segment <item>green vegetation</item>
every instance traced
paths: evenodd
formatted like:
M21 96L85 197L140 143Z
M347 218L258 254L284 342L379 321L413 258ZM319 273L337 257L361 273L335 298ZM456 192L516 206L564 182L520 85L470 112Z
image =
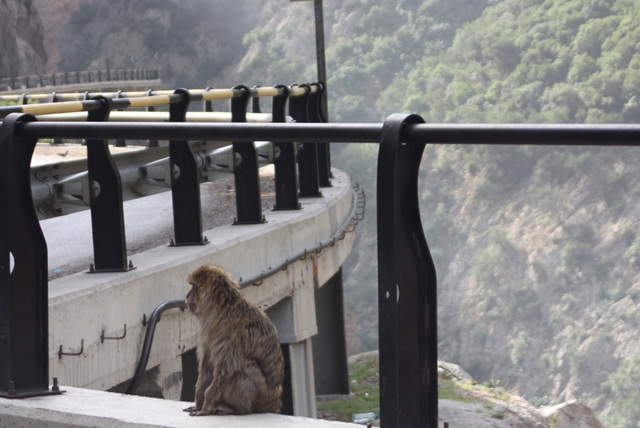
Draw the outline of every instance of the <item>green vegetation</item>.
M375 353L361 357L349 364L349 376L352 396L346 399L320 402L317 405L319 416L324 419L351 421L352 416L357 413L367 413L372 412L376 414L380 412L379 376L378 355ZM467 403L477 403L483 406L479 411L487 414L496 419L504 419L505 411L502 405L509 402L511 396L500 384L497 380L480 383L475 382L471 383L457 380L453 374L445 370L439 375L438 384L438 398ZM500 403L499 409L493 407Z
M319 412L323 418L327 418L347 421L351 421L353 414L374 412L378 415L380 411L379 376L378 360L377 355L373 355L349 364L349 376L352 395L349 399L321 402L317 406Z
M333 17L352 10L355 18L347 34L335 34L327 50L332 121L379 121L395 110L420 113L428 122L636 122L640 120L640 55L635 47L640 37L640 4L629 0L548 0L532 1L514 0L466 2L462 0L443 2L424 0L402 1L379 0L354 2L340 6L326 5L326 29L330 30ZM314 67L303 66L295 55L287 55L282 41L289 33L286 27L276 32L257 27L245 37L245 43L253 48L259 45L266 79L288 77L313 81ZM263 12L263 21L268 21L283 11L272 6ZM310 9L302 5L299 14L308 14Z
M638 422L640 418L640 391L638 387L640 383L640 350L638 350L633 357L627 360L622 360L617 370L610 374L603 386L611 391L615 398L615 403L613 411L612 422L624 427L633 428L638 427Z
M590 397L602 397L603 391L591 386L607 380L609 367L586 367L586 354L599 351L589 340L597 322L613 319L631 323L640 295L640 240L637 233L637 201L640 196L637 150L593 147L489 146L467 147L428 145L421 166L419 194L423 227L439 277L439 347L442 357L461 363L475 378L483 380L499 377L505 385L517 387L526 397L545 397L555 388ZM395 111L419 113L427 122L598 123L640 122L640 26L640 3L630 0L451 0L353 0L337 3L325 2L330 120L334 122L379 122ZM365 319L358 322L359 350L375 349L376 312L368 309L375 306L375 217L369 208L356 243L357 254L345 265L347 309ZM264 81L279 81L282 72L293 81L315 80L315 58L309 55L306 67L298 64L300 51L284 53L275 26L255 28L245 39L247 47L275 53L260 57ZM369 206L374 208L376 147L333 145L333 164L351 174L367 190ZM612 391L606 397L588 402L601 412L612 404ZM262 21L272 23L280 10L275 5L263 12ZM602 333L617 351L623 345L612 330ZM615 305L628 298L636 304L617 314ZM580 382L586 368L594 382Z

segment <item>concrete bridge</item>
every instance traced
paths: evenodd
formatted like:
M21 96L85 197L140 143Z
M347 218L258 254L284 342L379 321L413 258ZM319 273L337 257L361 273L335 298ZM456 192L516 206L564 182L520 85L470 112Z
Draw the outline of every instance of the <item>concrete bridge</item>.
M283 414L315 418L316 394L349 394L342 300L342 264L351 250L355 227L364 212L363 194L353 190L348 175L334 168L329 185L308 198L300 198L294 209L271 211L277 205L276 168L272 165L261 169L263 221L237 225L235 204L241 190L233 176L234 167L224 173L219 167L230 155L220 151L217 144L210 160L205 154L203 164L217 163L217 172L200 174L199 194L204 227L202 245L169 245L174 238L175 189L129 200L122 204L129 267L118 272L94 271L95 229L91 198L87 197L84 210L39 221L48 250L48 370L62 389L71 392L55 398L56 405L48 401L28 399L6 403L0 397L0 416L25 426L38 426L43 420L54 421L62 426L72 420L95 426L103 409L65 411L61 400L79 403L86 397L98 397L106 403L123 399L136 409L157 405L139 398L102 395L96 391L124 392L131 389L132 379L141 369L140 361L146 359L146 372L136 382L138 394L192 402L196 373L195 367L196 323L194 317L176 302L183 300L188 289L186 279L189 273L205 263L217 264L230 271L241 284L244 295L265 311L276 325L286 363L286 377L283 396ZM32 191L43 185L42 171L56 171L44 180L49 183L33 194L36 205L40 193L47 194L52 182L78 182L78 188L91 188L92 178L76 161L69 164L39 165L32 170ZM151 313L167 305L172 308L162 314L151 348L145 348ZM119 412L109 417L108 424L135 425L130 416ZM130 176L129 170L149 169L130 161L119 161L120 175ZM169 156L168 147L150 148L142 163L149 164L151 156ZM169 162L162 162L159 176L170 177L172 169ZM178 426L197 423L180 413ZM100 194L108 193L109 183L99 178ZM281 417L273 419L274 426L291 423ZM157 416L158 426L167 426L164 416ZM65 110L67 103L60 102L51 108ZM21 259L19 252L10 251L17 260ZM139 149L131 154L137 159L141 153ZM156 427L151 417L145 423Z
M199 246L171 247L167 245L171 234L171 200L169 192L125 202L127 229L135 232L127 244L141 249L130 256L136 270L120 273L87 273L91 251L89 210L41 221L50 252L52 271L64 269L49 285L49 369L68 393L48 401L0 401L0 415L28 426L38 426L42 419L64 424L100 426L96 422L106 417L104 426L137 426L134 422L141 412L150 412L144 426L209 426L208 418L193 419L178 410L187 403L160 405L155 401L96 392L108 390L124 392L138 364L148 319L154 309L165 302L184 298L188 290L187 275L202 264L211 263L226 267L239 280L256 277L290 259L288 266L269 278L245 286L242 291L253 302L266 311L277 326L288 369L285 413L315 418L316 391L347 393L343 320L342 316L341 299L341 267L353 244L353 232L345 232L352 223L357 201L348 176L334 169L333 187L323 190L323 199L302 199L302 209L294 212L268 212L267 223L236 227L227 215L217 220L224 224L205 231L210 244ZM148 369L140 388L145 395L191 402L195 379L193 370L196 329L195 318L187 311L174 309L162 315L149 356ZM231 202L215 189L227 187L207 183L202 185L205 204L202 210L209 211ZM259 426L308 424L314 426L310 421L266 417L272 422L261 422ZM96 416L117 402L140 411ZM64 411L67 401L80 407L85 400L100 400L101 406ZM165 243L148 249L150 238ZM320 244L334 241L333 245L313 251ZM161 414L153 414L154 405L162 408ZM307 257L295 259L308 248Z
M50 97L53 92L75 92L80 91L99 92L125 90L130 90L134 91L156 89L161 87L161 82L158 70L117 68L115 69L100 69L81 71L53 73L38 75L7 77L0 79L0 96L19 95L31 92L35 92ZM56 101L55 96L49 101Z
M205 231L209 245L168 247L172 226L170 194L164 193L125 203L126 229L134 232L127 242L130 248L141 248L130 257L135 270L119 273L87 273L92 249L88 237L91 233L90 212L84 211L40 222L50 250L50 266L55 271L62 267L65 273L79 269L83 271L59 277L49 282L50 319L49 362L50 372L64 385L102 390L117 389L120 384L128 385L139 359L147 320L155 308L165 302L184 298L188 290L187 275L203 264L210 263L225 267L239 280L258 277L272 268L290 260L285 269L259 283L243 287L244 295L268 313L277 326L285 354L289 359L293 414L315 417L315 388L313 340L321 340L318 345L320 383L340 384L345 379L335 379L335 368L343 368L345 358L344 335L333 335L343 330L340 317L327 320L323 312L341 312L340 304L322 297L324 293L341 293L341 267L352 246L353 233L346 233L331 246L315 251L311 250L341 234L352 222L356 201L347 175L334 169L334 186L325 190L323 199L302 200L302 210L294 212L270 212L266 223L236 227L228 216L217 219L224 224ZM174 310L163 315L150 353L148 367L154 369L157 392L166 398L180 399L190 395L194 380L183 374L183 358L196 344L196 327L194 318L188 311ZM202 186L205 213L230 202L209 183ZM316 339L320 328L326 328L328 337ZM164 242L159 246L148 248L150 241ZM309 248L306 259L295 258ZM318 326L319 319L329 324Z

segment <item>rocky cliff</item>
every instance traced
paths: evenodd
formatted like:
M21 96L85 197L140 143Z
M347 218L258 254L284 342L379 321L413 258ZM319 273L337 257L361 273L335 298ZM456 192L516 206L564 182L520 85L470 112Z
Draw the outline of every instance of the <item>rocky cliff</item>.
M23 1L4 1L0 3L0 40L2 40L2 55L0 55L0 77L11 77L44 73L47 56L43 42L44 37L42 23L39 13L30 0Z
M208 1L172 0L138 0L134 2L119 0L107 2L82 1L78 2L36 0L38 8L49 18L45 18L48 34L47 45L53 54L48 66L59 71L72 71L103 68L158 68L164 85L169 88L182 87L192 88L209 86L215 80L220 87L237 84L236 80L227 80L224 76L236 76L227 69L234 68L245 53L242 44L242 37L257 21L264 0L251 1L243 0L231 2L219 0Z

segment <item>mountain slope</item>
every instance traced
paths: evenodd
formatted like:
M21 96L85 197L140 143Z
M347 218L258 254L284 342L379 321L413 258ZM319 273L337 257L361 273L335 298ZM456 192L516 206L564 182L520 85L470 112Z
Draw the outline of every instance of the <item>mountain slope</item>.
M640 343L634 334L639 327L633 316L640 302L639 167L640 154L636 148L429 147L421 168L421 202L425 231L439 275L440 357L462 364L479 380L500 379L534 401L584 398L611 422L623 425L640 417L628 397L639 378ZM509 0L477 3L479 8L449 8L439 1L389 2L382 0L325 4L330 115L333 121L378 121L395 111L413 111L432 122L637 122L638 74L640 34L636 25L640 6L630 1L585 1ZM371 210L347 269L347 304L355 315L360 349L376 348L375 217ZM369 207L374 206L376 147L346 147L336 146L334 164L348 171L368 190ZM270 25L252 30L261 34L261 51L269 52L271 29L286 27L288 20L277 21L274 6L262 16ZM311 80L315 69L298 67L298 80ZM263 57L266 77L276 76L279 69Z

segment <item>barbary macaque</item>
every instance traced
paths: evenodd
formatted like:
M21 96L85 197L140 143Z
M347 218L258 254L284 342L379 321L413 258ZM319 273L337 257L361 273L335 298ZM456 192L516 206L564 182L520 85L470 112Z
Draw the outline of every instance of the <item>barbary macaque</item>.
M198 361L198 377L195 390L195 405L186 409L193 416L220 414L240 414L278 412L281 406L282 385L284 378L284 361L279 342L277 330L263 311L246 299L239 290L239 286L224 269L211 265L204 265L192 273L188 279L192 287L186 298L189 308L199 320L197 353Z

